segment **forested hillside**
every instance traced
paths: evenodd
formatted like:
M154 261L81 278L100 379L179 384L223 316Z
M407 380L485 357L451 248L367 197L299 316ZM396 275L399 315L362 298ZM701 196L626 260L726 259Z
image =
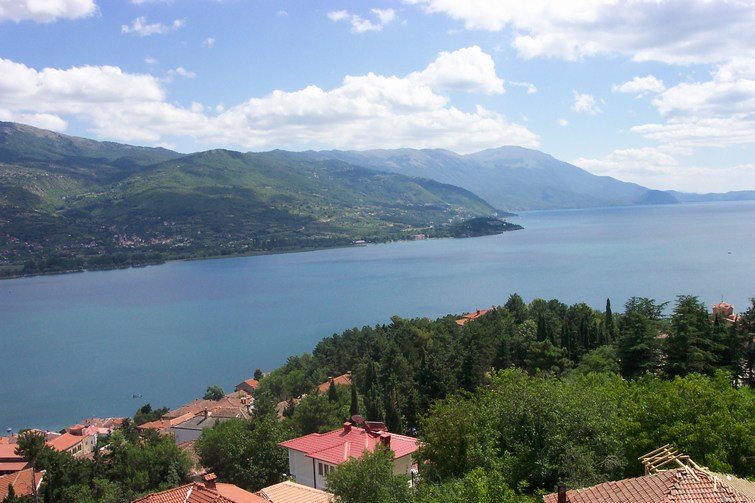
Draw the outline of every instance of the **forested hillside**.
M420 469L428 491L455 490L472 483L504 485L523 494L553 490L560 480L574 488L643 473L637 456L671 442L698 462L716 470L746 477L755 476L755 378L755 304L733 325L711 315L695 296L679 296L669 317L663 315L666 304L643 298L631 298L620 313L597 311L584 304L568 306L556 300L535 299L527 305L515 294L503 305L459 327L456 315L434 320L393 318L390 324L351 329L322 340L311 354L294 357L261 381L260 400L288 400L287 423L298 434L337 428L355 407L366 418L385 421L391 431L418 435L422 442ZM351 370L355 390L343 387L326 395L312 394L316 385ZM480 473L497 475L479 480Z
M141 265L171 259L265 252L348 245L357 240L381 241L411 238L415 233L430 236L466 235L467 230L453 226L472 218L496 216L496 209L467 190L431 180L375 171L334 160L306 161L282 151L255 154L216 150L187 155L170 151L76 138L13 123L0 123L0 276ZM486 233L497 233L519 227L503 223L481 228Z

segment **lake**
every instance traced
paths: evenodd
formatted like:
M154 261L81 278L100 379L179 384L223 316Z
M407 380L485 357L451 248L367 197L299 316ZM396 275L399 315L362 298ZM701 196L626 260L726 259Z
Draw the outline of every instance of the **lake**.
M504 303L511 293L519 293L527 302L537 297L558 299L566 303L584 302L602 310L608 297L616 313L632 295L673 301L677 294L695 294L708 305L724 299L743 311L755 292L755 202L741 202L539 212L530 212L511 219L526 229L482 238L417 241L300 253L172 263L144 268L35 277L0 281L0 429L31 427L58 429L90 416L130 415L145 402L173 407L202 395L208 384L219 384L229 391L258 367L268 371L280 365L290 355L310 351L320 339L350 327L387 322L392 315L436 317Z

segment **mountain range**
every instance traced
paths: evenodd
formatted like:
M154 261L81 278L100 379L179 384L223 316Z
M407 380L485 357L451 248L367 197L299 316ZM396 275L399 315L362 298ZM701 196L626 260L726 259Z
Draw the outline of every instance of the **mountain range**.
M538 151L508 146L465 155L438 149L399 149L395 150L243 153L220 149L184 155L164 148L140 147L69 136L16 123L0 122L0 276L50 271L104 268L158 262L168 259L278 251L346 245L358 241L380 241L409 238L413 236L463 236L495 233L519 227L496 219L509 211L755 199L755 190L718 194L695 194L653 190L605 176L597 176Z

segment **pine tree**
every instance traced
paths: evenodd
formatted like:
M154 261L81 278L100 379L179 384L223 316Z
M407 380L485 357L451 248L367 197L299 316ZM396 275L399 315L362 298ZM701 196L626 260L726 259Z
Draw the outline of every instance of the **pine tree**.
M621 320L620 329L620 334L617 346L618 355L621 363L621 373L623 377L629 379L641 376L648 372L653 372L657 369L659 364L658 339L656 339L658 332L652 320L639 310L633 309L628 301L625 313Z
M696 296L678 296L671 321L672 329L667 341L665 371L668 376L683 376L693 372L712 375L716 367L717 355L722 349L713 338L712 327L705 305L699 301Z

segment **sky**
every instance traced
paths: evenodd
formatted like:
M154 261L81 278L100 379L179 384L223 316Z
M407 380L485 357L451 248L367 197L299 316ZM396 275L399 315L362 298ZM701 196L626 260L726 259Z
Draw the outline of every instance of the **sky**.
M581 1L511 0L399 0L395 1L277 0L0 0L0 120L24 123L68 134L145 146L162 146L184 152L223 148L245 151L398 148L445 148L463 154L508 144L537 149L590 171L653 188L703 192L755 189L755 0L585 0Z

